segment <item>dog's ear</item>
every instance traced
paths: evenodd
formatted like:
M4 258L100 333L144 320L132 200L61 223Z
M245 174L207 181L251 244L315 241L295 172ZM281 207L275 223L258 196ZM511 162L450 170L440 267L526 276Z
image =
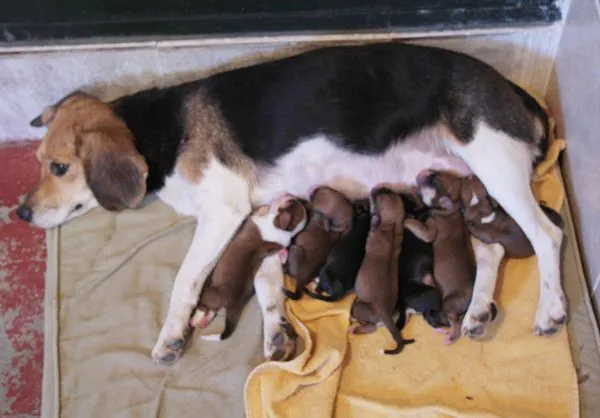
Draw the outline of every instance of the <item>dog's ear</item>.
M53 120L55 116L58 108L54 105L46 107L42 113L35 118L30 121L30 126L35 127L39 127L46 126Z
M137 206L146 193L146 181L148 170L146 162L136 149L134 145L132 135L126 128L118 126L111 129L106 127L96 130L84 132L76 132L76 143L77 151L82 159L86 181L99 204L106 209L112 211L118 211Z
M38 127L47 126L53 121L60 106L66 102L69 99L75 96L90 96L90 95L79 90L75 90L68 94L53 105L46 107L42 113L30 121L30 126L34 127Z

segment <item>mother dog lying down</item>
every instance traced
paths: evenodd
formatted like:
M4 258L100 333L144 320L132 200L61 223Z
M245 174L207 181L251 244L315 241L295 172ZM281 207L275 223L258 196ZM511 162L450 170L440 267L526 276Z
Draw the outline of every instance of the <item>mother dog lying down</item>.
M56 226L99 205L113 212L136 207L146 193L154 192L177 211L198 218L194 239L175 279L167 315L151 355L156 362L171 363L179 358L188 330L188 320L207 277L229 239L254 206L270 202L285 191L306 199L308 190L318 185L330 185L352 198L364 198L379 182L401 187L414 185L421 169L452 170L460 174L474 173L529 238L539 260L541 291L534 323L535 334L554 335L566 321L566 302L560 282L559 254L563 233L543 214L530 189L531 170L548 148L548 119L537 102L486 64L465 55L436 48L390 43L359 46L330 47L223 73L175 87L142 91L107 103L77 91L44 110L31 124L49 127L37 153L42 166L42 180L17 211L23 220L44 228ZM477 272L473 298L463 322L462 332L472 337L482 335L491 317L494 288L503 251L501 245L474 242ZM265 323L265 354L268 359L274 351L284 349L290 356L296 343L284 319L281 278L254 282Z

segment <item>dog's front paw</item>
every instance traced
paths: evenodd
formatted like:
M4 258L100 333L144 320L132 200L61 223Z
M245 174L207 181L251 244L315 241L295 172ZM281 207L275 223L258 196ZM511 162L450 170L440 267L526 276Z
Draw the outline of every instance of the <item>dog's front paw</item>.
M478 304L472 303L465 315L463 320L461 334L470 337L468 338L477 339L482 337L485 335L486 329L489 323L494 320L497 315L497 307L494 302L484 303L483 302Z
M265 339L264 354L267 361L285 361L291 359L294 354L295 354L297 341L297 334L291 325L285 318L281 318L278 328L273 328L269 335L265 335Z
M542 292L540 301L537 308L534 329L534 334L541 336L552 336L558 333L562 327L566 324L568 318L567 313L567 302L563 292L561 291L552 292L548 291L546 292Z
M152 359L157 364L168 366L173 365L180 358L184 348L188 334L188 327L178 324L174 324L169 327L165 324L152 351Z

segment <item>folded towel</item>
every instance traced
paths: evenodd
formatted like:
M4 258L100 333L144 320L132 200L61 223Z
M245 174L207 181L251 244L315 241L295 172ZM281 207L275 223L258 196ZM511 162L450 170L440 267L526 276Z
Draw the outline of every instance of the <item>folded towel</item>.
M419 317L411 318L403 333L404 338L416 338L416 343L408 346L397 356L382 355L382 349L392 346L392 338L383 326L370 335L348 335L349 313L354 294L332 304L304 297L298 301L288 301L286 307L288 315L305 345L305 350L290 362L267 362L257 367L248 378L245 389L246 414L250 418L285 417L317 418L324 417L505 417L579 417L578 388L566 330L551 338L533 336L532 328L539 292L539 275L536 256L525 259L507 259L501 266L496 298L501 311L495 322L493 338L483 341L474 341L464 338L450 346L445 346L440 335L436 333ZM564 190L556 164L560 151L566 147L565 140L553 140L544 162L537 167L532 184L537 198L556 210L560 209L564 200Z

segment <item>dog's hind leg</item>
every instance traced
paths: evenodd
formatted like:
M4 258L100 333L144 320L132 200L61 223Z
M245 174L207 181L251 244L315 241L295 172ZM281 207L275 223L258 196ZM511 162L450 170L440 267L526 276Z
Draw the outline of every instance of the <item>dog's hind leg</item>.
M539 335L553 335L565 324L567 317L567 303L561 283L560 259L563 231L551 222L540 207L533 194L530 183L534 156L532 146L490 126L480 120L475 126L473 138L467 145L455 144L450 145L454 152L462 158L481 181L490 194L519 225L531 243L537 257L540 276L540 293L533 330ZM480 312L470 312L476 315Z
M254 279L254 286L261 311L263 320L264 355L267 360L287 360L295 353L297 336L293 328L289 323L285 315L285 297L282 290L284 283L284 275L279 254L273 254L264 259Z

